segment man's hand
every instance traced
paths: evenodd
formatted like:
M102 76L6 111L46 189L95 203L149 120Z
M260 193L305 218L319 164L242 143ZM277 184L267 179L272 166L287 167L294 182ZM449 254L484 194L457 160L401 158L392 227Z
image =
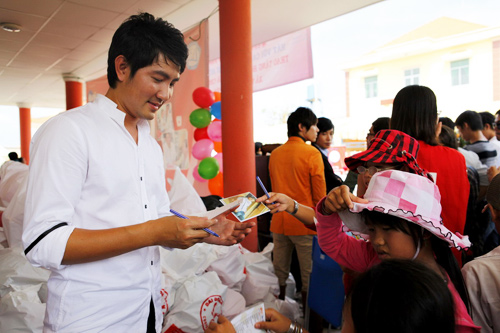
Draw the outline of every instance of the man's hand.
M153 234L155 238L155 244L172 248L186 249L197 243L202 241L210 235L207 232L201 229L212 227L216 222L214 219L210 220L205 217L186 216L189 218L188 219L184 219L174 216L168 216L156 220L150 221L153 225L154 230Z
M205 333L234 333L236 332L233 326L229 320L221 314L218 318L218 323L214 323L216 322L214 321L211 322L208 327L205 331Z
M353 202L362 203L368 203L368 200L359 198L351 193L346 185L342 185L331 190L328 194L323 204L322 211L325 215L329 215L333 213L337 213L344 210L349 209L354 207Z
M233 245L240 242L251 232L253 227L256 225L255 222L238 222L231 220L226 217L232 212L226 212L217 216L211 220L216 222L209 228L213 231L219 235L220 237L213 236L205 232L207 236L203 241L210 244L223 245Z

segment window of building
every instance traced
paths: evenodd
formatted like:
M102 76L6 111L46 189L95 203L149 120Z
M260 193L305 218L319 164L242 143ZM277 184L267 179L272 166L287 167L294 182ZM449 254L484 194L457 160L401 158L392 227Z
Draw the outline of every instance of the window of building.
M462 85L470 83L469 82L469 59L465 59L461 60L453 61L450 63L451 71L451 82L452 86Z
M419 68L412 68L414 69L409 69L404 71L405 82L405 86L414 85L418 85L419 83Z
M377 85L378 77L376 76L369 76L371 77L366 77L364 78L365 84L365 94L366 98L370 98L377 97L378 93L378 83Z

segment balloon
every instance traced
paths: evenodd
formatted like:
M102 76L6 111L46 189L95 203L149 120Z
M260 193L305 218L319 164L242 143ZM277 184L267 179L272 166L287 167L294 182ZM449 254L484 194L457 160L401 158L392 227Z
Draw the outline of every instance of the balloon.
M191 112L190 117L189 115L190 122L194 127L198 128L202 128L206 127L210 124L211 120L211 116L210 112L206 109L201 108L195 110Z
M218 153L222 153L222 142L220 141L218 142L214 142L214 150Z
M193 173L192 173L195 180L199 182L207 182L207 180L201 177L198 172L198 165L193 169Z
M212 157L207 157L200 161L198 168L199 175L203 178L209 180L207 179L211 179L215 177L219 171L219 167L218 163L216 159Z
M214 145L212 141L208 139L201 139L194 144L192 149L192 153L193 157L199 160L201 160L207 157L210 157L213 149Z
M194 137L195 141L198 141L202 139L209 139L209 137L207 131L208 127L203 127L205 128L196 128L194 132Z
M217 195L221 197L224 197L223 192L223 176L222 172L219 172L216 176L208 181L208 186L209 190L212 195Z
M222 153L218 153L213 157L218 161L219 165L219 172L223 172L223 155Z
M211 106L214 103L215 99L214 93L209 89L205 87L198 87L200 88L196 88L193 92L193 100L195 104L202 108L207 108Z
M212 104L210 108L210 111L213 116L218 119L221 119L221 103L220 101Z
M221 121L214 121L208 126L207 133L210 139L217 142L221 141L222 137L221 128Z
M217 102L221 101L221 93L219 92L214 92L215 100L215 102Z

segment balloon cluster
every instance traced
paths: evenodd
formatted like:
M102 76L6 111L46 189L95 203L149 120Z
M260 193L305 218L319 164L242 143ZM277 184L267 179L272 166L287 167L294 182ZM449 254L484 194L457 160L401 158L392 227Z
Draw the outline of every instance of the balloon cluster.
M207 88L203 87L199 87L193 91L193 100L199 108L192 111L189 117L191 123L195 128L194 135L195 143L192 149L192 156L200 161L193 171L193 176L195 180L202 182L208 181L209 190L211 194L223 197L222 153L221 115L221 102L220 93L214 92ZM212 153L215 149L216 154L212 157Z

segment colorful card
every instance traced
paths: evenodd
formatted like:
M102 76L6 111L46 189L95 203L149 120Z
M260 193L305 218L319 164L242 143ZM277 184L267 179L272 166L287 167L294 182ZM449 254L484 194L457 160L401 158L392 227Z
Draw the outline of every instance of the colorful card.
M256 202L256 198L253 194L249 192L244 193L240 194L227 198L219 199L225 205L231 204L233 202L239 199L241 200L241 203L237 209L233 213L240 222L242 222L252 218L254 218L270 211L268 207L262 203Z

